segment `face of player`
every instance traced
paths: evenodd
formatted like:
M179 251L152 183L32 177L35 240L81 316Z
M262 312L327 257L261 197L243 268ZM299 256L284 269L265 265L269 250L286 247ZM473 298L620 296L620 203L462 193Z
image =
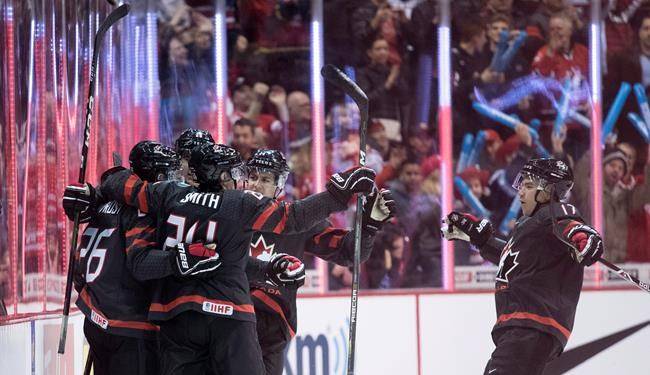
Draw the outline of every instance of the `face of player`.
M604 167L604 171L605 181L607 185L611 187L618 183L623 176L624 176L625 168L623 161L619 159L614 159L607 163Z
M247 186L246 184L247 189L254 191L263 195L266 197L273 198L275 197L277 186L275 182L276 179L274 174L270 172L260 172L257 170L253 169L248 172Z
M236 181L232 178L228 172L224 171L223 171L220 176L220 183L224 190L231 190L236 189Z
M639 38L641 46L644 51L650 51L650 18L645 18L643 21L639 30Z
M191 172L188 165L188 160L184 158L181 158L180 165L181 168L179 172L180 177L184 180L184 182L192 186L198 186L198 185L194 179L194 175Z
M544 193L537 194L539 190L538 189L539 183L529 178L525 178L521 184L518 193L519 198L521 203L521 207L524 215L529 216L533 213L538 203L543 203L548 201L548 194ZM537 195L537 201L535 200Z
M491 43L496 44L499 40L499 36L502 31L508 31L509 29L509 24L503 21L497 21L495 22L494 22L488 26L487 35Z

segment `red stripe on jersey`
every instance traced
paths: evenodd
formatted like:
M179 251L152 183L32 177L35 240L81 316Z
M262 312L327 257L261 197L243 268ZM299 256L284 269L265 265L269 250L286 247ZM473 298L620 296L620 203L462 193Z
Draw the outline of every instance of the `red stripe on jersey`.
M132 244L125 249L125 253L129 253L133 247L139 247L141 248L151 246L156 246L157 242L152 241L148 241L141 239L135 239Z
M284 205L284 214L281 219L280 221L273 230L273 233L279 234L282 233L285 227L289 214L289 207L288 205Z
M256 289L251 292L251 296L256 298L269 307L279 315L289 330L292 339L295 335L295 333L288 322L284 313L280 305L260 289Z
M144 182L137 196L138 202L138 206L141 212L149 212L148 208L146 194L146 188L148 184L147 182Z
M338 248L341 241L343 239L344 235L334 235L330 240L328 246L330 248L334 249Z
M279 202L275 201L271 201L269 205L255 221L253 225L252 229L255 230L259 231L266 223L270 216L276 211L279 206Z
M127 231L125 235L126 238L131 237L137 235L141 233L150 233L155 232L155 228L147 226L143 227L136 227Z
M325 229L319 234L314 237L314 243L317 245L319 245L322 237L327 234L328 234L337 230L338 229L331 227L329 227Z
M209 299L199 295L188 295L179 297L165 304L157 303L152 303L150 307L150 312L168 312L181 304L192 303L203 304L203 302L209 302L217 304L221 304L231 306L235 311L254 314L254 306L249 304L237 305L231 302L213 299Z
M80 297L88 307L92 310L97 314L108 321L108 326L115 328L127 328L134 329L151 331L155 331L159 330L159 327L150 323L146 322L136 321L128 321L109 319L98 309L93 304L87 291L87 286L85 286L81 292Z
M133 174L126 180L124 188L124 199L127 203L132 201L131 196L133 193L133 189L135 185L135 183L140 179L135 175Z
M512 319L531 320L544 325L552 327L560 331L566 338L568 340L571 333L569 330L560 324L554 319L549 317L544 317L536 314L524 312L517 312L509 314L504 314L499 316L496 324L502 323Z

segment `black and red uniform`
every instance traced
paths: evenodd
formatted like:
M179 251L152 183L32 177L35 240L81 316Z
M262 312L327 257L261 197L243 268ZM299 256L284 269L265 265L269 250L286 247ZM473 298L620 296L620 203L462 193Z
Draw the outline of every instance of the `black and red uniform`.
M263 354L267 375L282 374L284 363L284 351L287 345L294 336L297 329L296 288L292 287L275 286L262 280L250 280L251 293L258 321L257 326L258 337ZM329 262L348 267L352 266L354 257L354 232L348 230L335 228L330 225L328 221L323 221L306 232L287 235L279 235L274 233L256 232L253 236L251 244L251 257L267 261L274 253L286 253L302 259L305 253L309 253ZM361 262L367 260L372 250L374 235L363 230L362 235L362 241Z
M290 204L276 201L256 193L236 190L228 190L217 192L199 192L191 186L177 182L162 182L151 184L142 181L128 170L112 173L101 185L101 193L109 199L116 199L157 216L158 222L163 224L161 233L165 248L175 247L178 242L216 243L222 265L210 278L188 278L168 277L156 282L148 317L161 324L161 352L163 373L181 373L185 371L207 371L200 365L209 358L214 372L223 373L255 374L264 372L255 330L255 314L249 291L249 284L245 272L253 231L260 231L277 234L305 231L324 219L331 213L346 208L327 191ZM197 348L192 354L186 351L192 340L182 336L198 329L204 331L208 345L216 342L224 345L219 348ZM230 323L214 322L215 318L226 318Z
M543 204L530 216L523 216L516 224L507 242L493 237L480 247L480 255L499 266L496 278L496 289L495 293L497 320L492 332L493 341L498 346L486 368L485 374L536 374L543 370L547 362L561 353L571 334L583 280L583 267L572 258L569 248L553 232L553 219L551 215L551 205ZM583 221L573 204L554 203L554 215L560 229Z
M134 209L114 201L100 205L83 232L80 243L76 267L75 286L79 294L76 304L85 316L84 330L93 358L95 375L119 373L144 374L158 373L157 345L156 339L158 327L150 323L147 318L150 302L150 285L136 280L128 269L128 249L134 245L153 244L155 228L151 226L151 220Z

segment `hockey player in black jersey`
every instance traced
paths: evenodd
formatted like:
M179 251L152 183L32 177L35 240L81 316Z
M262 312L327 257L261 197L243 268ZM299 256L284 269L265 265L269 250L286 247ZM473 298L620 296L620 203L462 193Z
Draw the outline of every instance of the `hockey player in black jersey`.
M76 303L85 316L84 333L90 345L95 374L158 374L157 337L158 327L148 322L147 317L150 301L149 285L138 280L138 276L130 272L134 252L128 249L154 243L154 230L151 219L134 208L112 201L95 207L92 203L94 193L89 187L69 186L64 193L63 205L67 215L72 219L76 210L81 211L82 222L89 223L82 235L76 266L75 287L79 293ZM129 157L132 170L143 180L152 183L172 178L179 168L179 159L173 150L156 142L144 141L134 146ZM79 194L80 189L86 194Z
M160 340L163 374L199 373L238 374L263 374L264 370L255 328L255 317L245 271L253 231L262 231L279 234L305 231L335 211L345 209L347 201L356 193L368 193L373 187L374 172L366 168L357 168L336 175L337 184L329 183L327 191L290 204L267 198L258 193L238 190L224 190L223 186L241 177L239 167L232 167L236 152L228 146L206 144L192 151L190 167L199 182L198 190L184 183L173 182L148 184L129 171L113 171L101 185L100 190L107 198L119 200L159 217L166 225L161 233L164 238L164 247L175 252L179 268L189 270L199 264L178 243L215 243L220 266L201 275L186 275L166 278L157 283L148 317L160 323Z
M599 234L582 220L580 214L574 206L563 202L573 185L573 174L569 166L559 159L532 159L526 163L512 185L518 192L522 207L523 215L517 222L507 242L493 236L492 224L486 219L480 220L468 214L453 212L444 219L443 234L447 239L457 239L468 241L480 250L483 257L499 266L496 278L496 298L497 320L492 332L492 337L496 347L483 373L493 375L542 374L547 363L562 352L571 334L583 279L583 267L591 265L601 257L603 250L603 243Z
M296 286L277 286L263 280L251 280L251 293L257 318L257 330L267 375L281 375L284 367L284 350L297 330ZM262 260L269 260L283 252L301 259L306 252L342 266L351 266L354 258L354 235L352 231L332 227L326 219L307 231L295 234L279 234L268 231L258 231L253 235L250 255ZM260 150L255 152L247 163L247 178L245 187L268 198L276 198L282 192L289 173L289 168L281 152L274 150ZM362 262L368 259L372 250L375 232L393 215L395 206L388 189L370 195L364 208L361 258Z
M191 128L183 131L176 140L174 144L174 149L181 159L181 176L185 182L195 187L196 183L194 177L190 171L188 165L191 155L192 150L197 147L207 143L215 143L213 138L209 132L205 130L191 129Z

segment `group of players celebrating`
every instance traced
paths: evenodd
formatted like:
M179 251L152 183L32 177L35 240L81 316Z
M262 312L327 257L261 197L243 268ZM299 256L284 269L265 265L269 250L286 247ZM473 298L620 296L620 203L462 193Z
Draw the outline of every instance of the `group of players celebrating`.
M234 148L215 143L207 131L188 129L177 139L174 149L153 141L141 141L129 154L130 169L117 166L102 174L100 186L71 184L64 190L63 205L69 219L77 215L86 225L76 257L75 288L80 294L76 304L85 316L84 329L96 374L282 374L285 349L297 330L296 292L306 279L301 259L306 252L342 266L351 266L354 258L354 231L332 227L326 219L333 212L345 210L355 193L367 195L363 208L361 260L369 259L376 231L395 214L395 205L389 191L375 189L373 171L361 166L331 175L324 192L290 203L279 200L290 170L283 155L277 150L257 150L246 163ZM582 282L582 267L597 262L603 250L599 234L583 222L574 206L560 202L571 190L573 175L568 165L556 159L533 159L525 165L513 186L518 190L523 212L507 242L494 237L490 222L454 211L445 218L444 238L470 241L486 259L498 265L496 299L498 319L492 334L496 347L485 370L486 374L541 374L547 362L561 353L571 331Z

